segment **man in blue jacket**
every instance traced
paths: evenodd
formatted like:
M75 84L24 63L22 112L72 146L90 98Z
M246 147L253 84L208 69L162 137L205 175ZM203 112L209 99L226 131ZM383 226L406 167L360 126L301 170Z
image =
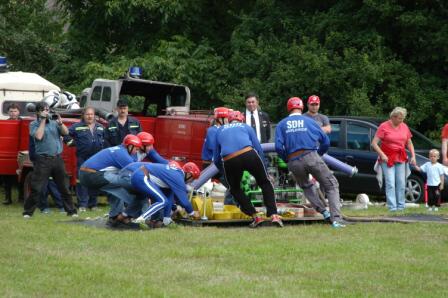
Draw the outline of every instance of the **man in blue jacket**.
M117 109L118 115L110 120L107 128L105 134L105 147L116 146L121 144L125 136L129 134L136 135L143 130L142 129L140 123L137 119L128 115L129 109L127 100L123 99L119 99L117 103Z
M103 149L104 143L104 127L95 120L95 109L92 107L86 107L82 113L82 118L80 122L72 125L69 129L70 140L67 143L68 146L76 146L77 168L77 172L79 172L79 168L85 161L98 152ZM76 188L76 192L78 200L78 210L82 212L86 211L87 208L96 208L98 191L91 189L89 190L77 182Z
M308 117L302 116L303 104L302 100L297 97L293 97L288 100L287 109L290 114L278 123L275 134L275 147L276 151L281 158L288 162L288 168L293 174L296 181L303 190L305 195L318 212L321 212L326 220L330 220L334 228L341 228L345 226L341 217L340 208L339 186L338 182L321 157L328 150L330 143L329 138L316 122L312 119ZM309 178L309 173L323 186L329 202L330 215L318 197L316 185Z

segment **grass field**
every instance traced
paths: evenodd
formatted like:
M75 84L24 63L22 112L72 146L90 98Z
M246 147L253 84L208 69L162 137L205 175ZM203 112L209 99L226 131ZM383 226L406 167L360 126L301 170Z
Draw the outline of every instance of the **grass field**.
M265 227L254 230L245 227L233 228L199 228L179 226L172 228L144 231L114 231L77 224L69 224L70 218L56 212L45 216L38 212L29 220L24 220L21 216L22 207L17 204L12 206L0 206L0 235L2 243L0 251L0 297L341 297L353 296L388 297L446 297L448 292L448 225L432 223L400 224L369 223L351 225L341 231L322 224L296 225L283 228ZM376 207L367 211L345 211L347 215L375 215L386 214L385 208ZM105 205L101 211L83 213L80 218L103 215L108 210ZM426 211L421 209L405 211L411 213ZM448 215L448 210L441 210L439 214Z

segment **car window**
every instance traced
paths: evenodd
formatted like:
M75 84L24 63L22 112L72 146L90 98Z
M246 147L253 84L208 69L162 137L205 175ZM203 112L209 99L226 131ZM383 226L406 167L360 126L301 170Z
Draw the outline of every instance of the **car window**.
M111 100L111 88L108 86L106 86L103 88L102 101L106 102L110 102Z
M97 87L94 87L91 97L91 100L94 101L99 101L101 97L101 87L99 86L95 86Z
M333 147L338 147L340 143L340 123L331 123L331 132L329 136L330 140L330 146Z
M370 135L370 128L368 127L352 123L348 123L347 128L347 145L348 149L361 150L369 151L370 149L370 142L371 144Z
M437 146L434 145L431 141L419 133L414 130L411 130L413 136L412 137L412 142L416 150L430 150Z

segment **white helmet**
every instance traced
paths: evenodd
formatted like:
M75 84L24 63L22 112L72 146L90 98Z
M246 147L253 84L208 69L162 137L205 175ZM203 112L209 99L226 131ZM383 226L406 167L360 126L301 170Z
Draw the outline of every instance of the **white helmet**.
M50 108L56 108L60 106L60 95L59 91L55 90L49 90L45 95L43 99L44 102L47 103Z
M64 108L71 109L79 109L80 107L76 99L76 96L73 94L67 91L63 91L60 96L60 106Z

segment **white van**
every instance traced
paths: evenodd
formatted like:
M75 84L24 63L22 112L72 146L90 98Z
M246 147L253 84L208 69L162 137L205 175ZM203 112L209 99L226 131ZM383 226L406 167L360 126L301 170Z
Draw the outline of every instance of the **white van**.
M27 103L41 101L46 93L51 90L55 90L60 91L60 88L56 85L43 78L37 74L24 72L4 72L0 74L0 105L1 111L0 116L0 120L8 119L8 108L12 103L16 103L20 108L20 116L33 116L34 114L27 111L25 107Z

